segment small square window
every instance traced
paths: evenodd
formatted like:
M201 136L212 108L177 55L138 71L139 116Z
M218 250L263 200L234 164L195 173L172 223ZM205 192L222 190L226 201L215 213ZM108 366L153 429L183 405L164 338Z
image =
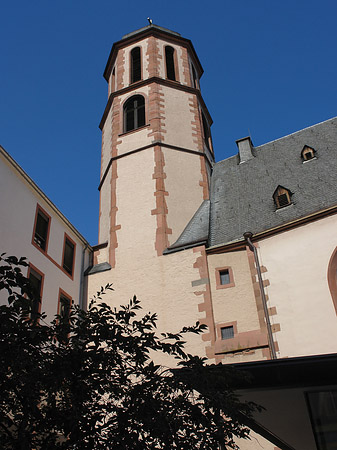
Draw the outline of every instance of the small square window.
M224 340L230 339L234 338L234 327L232 326L228 326L226 327L222 327L221 330L221 339Z
M220 283L221 285L225 285L230 284L231 280L230 279L229 269L224 269L219 272L220 278Z
M216 287L216 289L223 289L230 288L235 286L233 274L233 271L231 267L220 267L215 269Z

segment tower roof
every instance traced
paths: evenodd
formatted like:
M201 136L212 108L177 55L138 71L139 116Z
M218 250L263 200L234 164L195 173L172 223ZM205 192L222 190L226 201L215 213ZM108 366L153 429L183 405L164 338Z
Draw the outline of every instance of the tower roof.
M156 29L162 31L166 33L169 33L176 36L181 36L181 34L163 27L153 24L151 24L146 26L132 32L124 35L122 38L122 39L126 39L137 34L141 33L146 30L151 29Z
M122 36L122 39L114 43L111 50L103 75L107 82L108 81L111 69L116 56L119 49L138 41L148 36L154 35L159 38L162 38L186 47L188 48L190 54L194 60L199 77L200 78L203 73L203 69L192 43L189 39L183 38L179 33L154 24L151 24Z

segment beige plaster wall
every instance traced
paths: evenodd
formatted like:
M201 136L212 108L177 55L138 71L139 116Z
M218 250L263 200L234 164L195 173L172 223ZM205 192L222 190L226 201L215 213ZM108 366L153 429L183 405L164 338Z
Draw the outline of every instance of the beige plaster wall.
M102 139L101 165L101 177L103 176L106 168L110 160L111 156L111 149L112 127L112 113L113 109L111 107L107 117L105 121L103 130Z
M170 244L173 244L178 238L203 201L203 188L198 183L202 181L200 156L170 149L163 149L165 163L164 170L166 175L165 182L165 188L168 193L166 200L168 211L168 225L172 230L172 234L169 238Z
M0 253L5 252L9 255L13 255L18 257L25 256L38 270L44 274L42 304L41 308L51 320L57 312L59 293L59 288L63 289L77 304L79 300L81 264L84 245L41 196L0 154L0 237L1 249ZM32 244L32 240L37 203L51 216L47 256ZM57 266L62 266L62 256L65 232L76 244L74 275L73 280ZM89 256L88 251L85 256L84 269L89 266ZM23 273L27 275L27 269L23 268ZM0 297L4 302L4 294Z
M259 329L260 327L257 313L256 302L252 285L250 270L246 250L240 251L209 255L208 258L209 271L215 323L238 321L238 333ZM222 289L216 289L216 277L215 279L216 268L231 267L233 275L235 286Z
M336 234L337 216L331 216L274 236L259 242L260 263L268 269L264 276L270 283L266 290L269 299L268 307L276 306L277 314L271 317L272 323L280 323L280 331L275 333L280 349L279 356L284 357L330 353L337 351L337 320L327 281L327 272L329 260L337 244Z
M250 435L250 439L235 439L236 444L238 445L240 450L275 450L278 448L275 445L268 441L260 435L251 430Z
M193 287L192 282L200 278L198 269L192 267L199 254L191 250L158 257L151 247L134 246L132 251L120 254L116 268L109 271L89 276L89 297L93 295L100 286L104 285L108 282L112 282L115 292L109 293L104 297L104 301L115 306L126 303L135 293L142 302L143 313L152 312L158 313L158 332L168 331L177 332L184 326L191 325L205 317L204 312L199 312L198 305L201 301L200 297L193 293L200 290L200 286ZM201 336L189 335L187 347L188 352L205 356L205 347L208 343L203 342ZM170 364L166 358L160 358L156 360L162 364Z
M162 90L164 97L165 136L165 142L177 146L198 151L197 143L195 141L195 137L191 134L194 133L192 127L192 123L195 119L194 114L191 110L190 102L189 98L192 94L164 86L163 85Z
M110 219L111 197L111 170L109 170L106 177L104 182L101 187L100 194L100 202L101 208L100 206L99 229L99 244L104 242L109 241L110 225Z
M136 246L140 252L150 247L153 252L155 251L154 245L156 225L156 217L150 213L156 207L154 194L155 190L155 181L152 176L154 171L154 160L153 149L149 149L128 156L117 161L117 178L116 189L117 205L118 209L116 218L117 224L121 224L121 229L117 231L118 247L116 251L116 255L117 265L119 265L121 255L126 255L126 258L132 258Z

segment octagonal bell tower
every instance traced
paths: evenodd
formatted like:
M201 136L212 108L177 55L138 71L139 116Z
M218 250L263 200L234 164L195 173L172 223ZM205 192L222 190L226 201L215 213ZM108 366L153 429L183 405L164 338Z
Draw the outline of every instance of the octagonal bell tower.
M102 147L100 184L99 245L95 255L95 264L108 262L112 268L123 267L130 258L148 258L161 257L164 250L175 242L200 205L209 195L209 174L214 159L210 129L212 120L201 95L199 79L204 72L191 42L177 33L152 24L127 35L113 45L104 73L108 86L108 101L100 125L102 132Z

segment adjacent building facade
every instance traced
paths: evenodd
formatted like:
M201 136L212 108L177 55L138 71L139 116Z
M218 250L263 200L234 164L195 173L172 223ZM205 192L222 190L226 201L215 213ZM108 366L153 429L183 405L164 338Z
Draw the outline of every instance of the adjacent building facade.
M25 256L29 264L27 274L40 297L40 303L35 306L37 311L44 311L50 319L57 314L62 313L62 306L65 302L86 305L86 289L84 283L84 270L89 266L92 249L89 244L5 150L0 145L0 232L1 252L5 252L8 256L13 255L18 257Z

